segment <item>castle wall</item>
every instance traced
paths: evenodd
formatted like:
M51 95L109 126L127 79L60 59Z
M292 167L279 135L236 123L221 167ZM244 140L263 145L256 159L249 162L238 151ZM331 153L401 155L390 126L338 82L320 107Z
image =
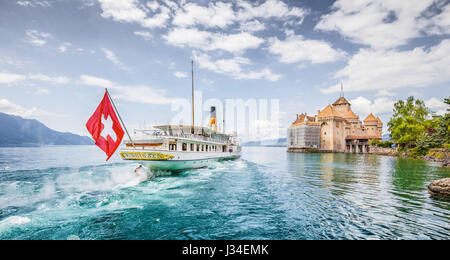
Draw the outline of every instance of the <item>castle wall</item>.
M322 124L321 126L320 137L320 150L331 151L335 150L334 149L334 144L333 140L334 136L333 128L333 124L332 120L321 120Z
M334 131L333 137L334 147L333 151L342 152L346 151L345 150L345 131L344 129L345 125L343 120L342 120L336 119L338 120L333 120L334 127L333 131Z

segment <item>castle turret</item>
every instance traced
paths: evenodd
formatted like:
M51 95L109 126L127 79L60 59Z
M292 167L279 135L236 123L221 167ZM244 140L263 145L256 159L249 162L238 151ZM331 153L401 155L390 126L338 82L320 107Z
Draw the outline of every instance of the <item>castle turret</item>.
M350 111L350 107L351 107L350 103L343 97L341 97L333 103L333 106L336 111L341 114L341 116L345 115L346 113Z
M368 115L364 121L365 131L366 131L366 135L371 136L378 136L378 121L372 113Z

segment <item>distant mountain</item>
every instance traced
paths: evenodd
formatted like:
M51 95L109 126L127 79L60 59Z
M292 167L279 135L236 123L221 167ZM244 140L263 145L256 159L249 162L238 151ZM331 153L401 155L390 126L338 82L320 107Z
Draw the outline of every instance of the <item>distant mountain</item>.
M244 143L243 146L253 146L272 147L285 147L287 144L287 138L280 138L278 139L267 140L259 141L252 141Z
M34 119L24 119L24 118L3 113L0 113L0 147L29 146L52 145L90 145L94 143L91 138L66 132L65 133L56 131L49 128L40 122Z

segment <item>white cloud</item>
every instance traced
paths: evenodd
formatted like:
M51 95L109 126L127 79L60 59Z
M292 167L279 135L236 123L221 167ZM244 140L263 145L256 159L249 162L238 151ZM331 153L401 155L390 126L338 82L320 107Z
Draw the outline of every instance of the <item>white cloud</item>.
M308 11L304 9L296 7L289 8L283 1L277 0L266 0L263 4L255 6L248 2L240 0L236 1L240 9L237 15L237 19L242 20L249 20L255 18L279 18L286 19L292 16L298 19L298 21L302 21L304 17L308 14Z
M361 96L356 98L349 101L351 103L352 109L355 113L360 115L363 120L368 114L372 113L376 116L384 114L392 113L395 101L385 97L376 98L373 102L366 98Z
M67 49L67 48L72 45L70 44L72 43L64 42L62 43L61 43L59 48L58 49L59 52L62 53L68 50Z
M450 34L450 4L447 4L443 9L441 13L431 18L431 24L429 25L430 29L429 29L431 34Z
M220 59L215 61L211 60L210 56L204 53L198 53L194 51L193 54L194 59L198 62L200 68L207 69L217 73L229 75L237 79L265 79L273 82L278 80L281 76L281 75L273 73L270 69L266 68L260 71L244 71L242 67L244 65L250 65L251 63L249 59L242 57L235 57L228 59Z
M253 29L252 31L262 30L265 28L262 24L255 20L255 18L265 19L274 18L283 20L296 19L296 23L302 23L304 16L309 12L305 9L294 7L290 7L282 1L278 0L268 0L260 4L254 5L248 2L239 0L234 3L215 2L215 3L210 2L207 6L203 6L193 3L181 3L181 8L175 8L173 23L175 25L181 27L204 26L206 28L219 28L224 29L237 22L242 23L247 21L254 20L252 25L257 25L257 27L243 27L245 31L251 31L248 29ZM233 4L235 5L233 9Z
M378 49L392 48L406 44L411 39L431 33L448 33L450 29L449 7L447 6L442 14L430 19L423 16L434 0L387 1L381 0L364 0L352 1L338 0L333 5L333 11L329 14L322 16L320 22L316 25L316 29L327 31L336 31L354 42L366 45Z
M231 53L238 53L248 49L253 49L259 47L264 41L264 40L249 33L245 32L234 34L224 35L226 34L213 33L206 31L200 31L196 29L176 28L168 32L168 34L163 36L167 43L173 45L181 47L187 46L193 48L200 49L205 51L220 50L224 50Z
M243 51L247 49L254 49L260 46L264 41L264 40L260 38L246 32L240 32L242 33L227 35L215 35L212 44L212 50L219 49L227 51L231 53L235 53Z
M28 30L27 29L26 34L28 38L27 41L32 44L36 46L41 46L46 44L47 43L47 39L51 36L51 34L37 31L38 30Z
M234 23L235 17L232 7L232 3L227 3L219 2L213 3L209 2L208 6L200 6L194 3L188 3L182 6L176 13L173 20L173 24L177 26L186 27L196 25L202 25L206 27L218 27L224 29L229 25Z
M446 110L448 107L447 103L446 105L442 100L433 97L425 101L424 101L426 106L434 113L438 115L445 115L446 111Z
M25 78L26 80L26 76L18 74L13 73L1 72L0 73L0 84L9 84L24 80Z
M319 63L333 62L346 56L345 52L338 50L334 50L330 44L326 42L317 40L309 40L305 39L300 35L293 35L293 32L289 31L288 30L286 40L280 40L275 37L269 39L270 44L269 51L274 54L280 55L279 61L283 63L294 63L304 61L309 61L314 64Z
M114 63L115 64L120 68L127 71L130 71L131 69L127 67L121 62L119 60L113 51L110 50L105 48L101 48L101 49L104 53L107 59Z
M153 38L152 34L146 31L135 31L134 34L142 37L146 40L148 41L149 40Z
M49 76L42 74L30 74L26 77L29 79L42 81L47 82L54 84L65 84L69 83L70 79L66 77L62 76Z
M241 31L254 32L258 31L262 31L266 29L265 25L257 20L255 19L256 20L241 23L240 28Z
M105 18L110 18L116 21L120 22L133 23L137 23L146 28L161 28L166 26L166 24L170 17L170 9L164 6L159 5L157 2L153 2L155 8L150 17L146 16L148 15L147 10L139 6L139 2L136 0L123 0L119 1L115 0L99 0L101 8L103 11L101 16ZM158 10L160 11L158 13L154 12Z
M425 87L446 82L450 80L450 40L443 40L440 44L427 50L423 48L416 48L412 50L399 52L390 50L382 50L362 49L350 59L346 67L337 72L334 76L336 78L344 78L344 85L347 91L379 90L383 89L388 90L407 87ZM340 83L322 90L323 93L331 93L340 91Z
M178 71L174 73L175 77L180 78L186 78L187 77L187 73L185 72L180 72Z
M33 1L17 1L16 4L21 6L28 7L39 7L37 6L44 7L49 7L51 6L49 2L47 1L39 1L35 0Z
M120 85L107 79L105 79L88 75L82 75L80 76L82 84L99 87L106 88L112 90L112 94L115 98L125 100L131 102L135 102L153 104L170 104L173 102L178 102L181 100L178 98L171 98L166 96L166 91L161 89L153 89L143 85L136 85L132 86Z
M176 28L169 31L168 34L162 37L167 41L168 44L180 47L188 46L193 48L204 49L208 49L211 42L211 39L213 34L209 32L205 31L200 31L196 29Z
M0 99L0 112L19 116L23 117L28 118L39 116L52 116L55 114L53 113L47 112L47 111L35 108L36 107L30 108L25 108L19 105L13 103L6 99Z
M0 84L11 84L27 80L35 80L47 82L54 84L67 84L70 80L69 78L62 76L48 76L43 74L37 73L39 74L31 74L25 75L13 73L5 72L0 72Z

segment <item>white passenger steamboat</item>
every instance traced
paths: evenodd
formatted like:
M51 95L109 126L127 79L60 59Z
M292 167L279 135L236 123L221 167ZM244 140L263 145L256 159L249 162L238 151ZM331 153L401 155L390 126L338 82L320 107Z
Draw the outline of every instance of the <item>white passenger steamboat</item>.
M237 141L235 136L217 132L213 129L202 127L197 127L178 125L164 125L160 126L156 126L151 130L135 130L138 138L133 138L133 143L129 140L124 142L126 146L119 152L123 160L134 160L150 169L167 170L174 171L187 169L202 168L215 161L240 158L241 146Z
M121 149L120 154L123 160L133 160L150 169L174 171L207 167L210 163L221 160L236 159L241 156L241 146L238 141L236 132L231 135L224 132L224 124L222 132L217 131L216 114L215 107L211 107L210 122L209 127L194 126L194 101L193 72L192 74L192 125L163 125L155 126L149 130L134 130L134 137L124 141L125 147Z

